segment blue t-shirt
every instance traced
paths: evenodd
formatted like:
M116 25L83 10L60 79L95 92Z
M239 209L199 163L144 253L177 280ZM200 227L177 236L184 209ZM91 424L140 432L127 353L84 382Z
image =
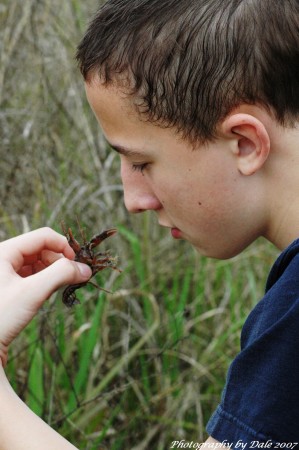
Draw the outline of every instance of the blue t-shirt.
M265 295L249 315L242 330L241 339L241 350L230 366L221 402L209 421L207 427L207 431L214 439L231 444L231 448L241 448L237 441L247 444L246 449L253 448L265 448L262 443L267 443L269 449L272 441L274 449L276 443L294 443L299 440L299 238L281 253L271 270L267 282ZM299 449L299 444L293 448Z

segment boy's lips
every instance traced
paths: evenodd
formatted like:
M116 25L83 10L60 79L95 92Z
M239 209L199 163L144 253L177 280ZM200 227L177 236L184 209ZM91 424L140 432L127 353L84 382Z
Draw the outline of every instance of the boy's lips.
M171 228L171 233L173 238L176 239L180 239L182 238L182 234L181 230L180 230L177 228Z
M163 227L170 228L171 230L172 237L176 239L182 239L182 231L179 229L175 227L172 227L164 222L164 224L160 219L159 221L159 225Z

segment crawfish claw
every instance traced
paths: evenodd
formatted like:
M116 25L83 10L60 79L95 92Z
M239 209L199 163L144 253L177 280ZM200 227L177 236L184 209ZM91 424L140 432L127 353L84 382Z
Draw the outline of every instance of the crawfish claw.
M117 233L117 230L115 229L108 229L101 233L92 237L90 241L90 247L91 249L97 246L104 240L111 236L112 236Z

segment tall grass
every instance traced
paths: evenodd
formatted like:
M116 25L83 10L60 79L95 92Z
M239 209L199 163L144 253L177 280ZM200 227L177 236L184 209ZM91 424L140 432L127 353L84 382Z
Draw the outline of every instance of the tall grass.
M7 370L14 388L35 412L81 449L128 449L132 450L152 449L163 450L169 448L172 440L182 439L200 441L205 439L205 424L219 400L227 369L239 346L240 329L249 311L262 295L266 274L275 256L275 251L261 240L243 254L229 261L223 262L201 258L186 242L174 243L165 231L159 230L152 214L129 216L124 209L117 157L107 147L84 97L84 89L74 61L74 51L89 18L97 6L96 0L64 0L3 0L0 4L0 41L1 45L0 88L1 177L0 238L3 239L40 226L49 225L59 230L62 218L78 234L76 227L77 215L88 236L115 225L120 232L102 246L119 255L119 265L124 272L104 271L96 281L114 294L107 294L88 287L78 293L82 304L68 310L61 302L61 292L56 293L12 346Z

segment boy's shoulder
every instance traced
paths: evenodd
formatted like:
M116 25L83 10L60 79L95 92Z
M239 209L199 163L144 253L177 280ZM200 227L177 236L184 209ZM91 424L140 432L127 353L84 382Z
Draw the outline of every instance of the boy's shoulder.
M289 245L279 256L273 266L269 274L266 286L266 293L283 277L283 281L282 279L281 282L293 280L296 284L298 281L298 288L299 286L299 279L298 275L299 263L299 237Z
M278 257L271 269L266 284L265 295L259 302L249 315L243 327L241 338L241 349L245 348L253 343L264 335L271 332L280 324L285 323L285 328L287 320L293 322L295 319L299 323L299 238L288 246ZM296 309L298 312L294 315ZM292 329L289 324L288 328Z
M298 356L299 338L299 238L283 251L274 264L269 275L265 296L260 301L249 315L243 327L241 339L241 351L232 363L228 373L227 380L221 403L212 417L208 425L208 432L216 439L220 441L224 439L232 440L241 438L246 444L256 440L263 442L270 439L274 442L291 442L299 439L298 425L299 421L299 390L298 386L299 372L299 360ZM280 427L283 413L283 429Z

